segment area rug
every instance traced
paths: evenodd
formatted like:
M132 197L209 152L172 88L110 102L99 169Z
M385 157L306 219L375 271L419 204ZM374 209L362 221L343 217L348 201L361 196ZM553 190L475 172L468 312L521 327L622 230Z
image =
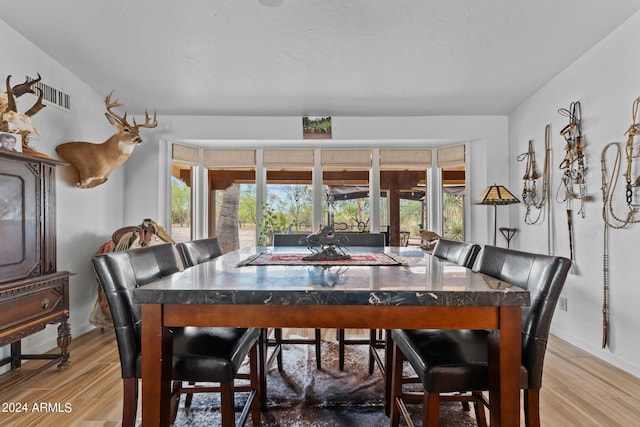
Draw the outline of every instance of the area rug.
M309 345L284 345L284 368L281 373L274 367L267 373L267 400L268 412L262 413L260 427L380 427L389 425L389 418L384 414L383 405L384 384L380 371L368 374L367 346L347 346L344 371L338 370L338 344L330 342L322 344L322 370L316 370L314 347ZM195 394L190 408L185 409L183 397L174 425L191 427L207 425L218 426L220 422L217 394ZM444 427L459 427L476 426L475 421L469 413L463 411L460 403L451 402L441 404L440 425ZM421 405L407 405L416 426L421 425ZM247 397L238 392L236 402L239 409ZM250 416L245 425L252 426Z
M241 262L238 266L275 265L317 265L340 266L354 266L358 265L373 266L390 266L403 264L401 260L389 254L381 253L366 253L350 254L350 259L338 260L315 260L311 261L302 259L311 253L261 253L252 256Z

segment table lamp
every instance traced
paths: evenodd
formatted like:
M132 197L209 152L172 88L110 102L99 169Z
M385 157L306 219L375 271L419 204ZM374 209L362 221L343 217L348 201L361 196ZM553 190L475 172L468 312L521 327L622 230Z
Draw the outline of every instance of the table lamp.
M506 205L520 203L519 199L514 196L511 192L501 185L493 184L483 191L476 201L477 204L488 205L494 205L494 230L493 245L496 246L497 222L497 205Z

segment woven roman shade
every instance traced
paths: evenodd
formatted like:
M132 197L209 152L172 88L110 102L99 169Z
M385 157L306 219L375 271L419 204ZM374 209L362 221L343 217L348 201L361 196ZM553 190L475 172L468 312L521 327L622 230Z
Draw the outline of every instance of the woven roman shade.
M266 167L293 167L298 166L313 167L314 163L314 150L288 150L284 149L280 150L263 150L263 165Z
M344 168L355 167L370 168L372 165L372 150L322 150L321 155L321 162L323 167L346 167Z
M209 168L245 167L255 167L256 163L256 152L252 149L204 149L204 167Z
M199 150L197 147L193 147L177 144L172 144L172 161L175 163L193 166L199 164Z
M456 146L446 147L437 149L437 166L439 167L465 165L465 145L458 145Z
M432 154L431 150L413 150L391 149L380 149L380 164L381 168L403 168L401 169L414 168L425 169L431 167L432 163Z

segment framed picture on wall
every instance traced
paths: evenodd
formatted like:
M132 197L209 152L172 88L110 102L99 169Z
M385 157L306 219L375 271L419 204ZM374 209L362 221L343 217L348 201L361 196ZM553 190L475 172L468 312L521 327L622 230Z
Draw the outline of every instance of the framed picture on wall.
M19 134L15 134L7 132L0 132L0 149L5 149L3 150L22 152L22 136Z
M303 139L331 139L332 135L331 116L305 116L302 118L303 132Z

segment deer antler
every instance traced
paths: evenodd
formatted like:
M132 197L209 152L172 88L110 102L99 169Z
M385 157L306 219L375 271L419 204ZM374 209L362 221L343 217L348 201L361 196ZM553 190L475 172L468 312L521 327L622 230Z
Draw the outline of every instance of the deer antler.
M116 113L112 111L112 108L120 107L126 105L121 103L116 100L112 102L111 97L114 91L112 91L106 96L105 101L107 113L109 115L117 121L123 126L128 126L126 115L126 111L124 116L120 116Z
M155 110L154 113L153 120L150 120L150 118L147 112L147 110L145 110L145 123L141 125L137 125L134 117L133 121L134 125L134 126L138 127L147 128L153 128L157 126L156 114Z
M27 111L23 114L29 117L31 117L41 110L47 106L42 103L43 97L43 92L40 88L36 88L39 94L37 102Z
M17 85L12 88L13 93L16 98L21 96L26 93L30 93L34 94L35 93L32 87L35 84L41 81L41 77L39 73L36 79L32 80L27 79L24 83Z
M0 112L2 120L2 129L8 128L8 124L10 124L20 131L25 132L32 132L39 134L38 129L31 124L30 118L46 106L43 103L43 91L39 88L35 88L38 92L38 99L34 105L24 114L19 114L17 110L17 104L16 99L26 93L36 94L32 86L42 80L38 72L38 78L31 80L29 78L23 83L11 87L10 80L12 76L8 75L6 79L6 94L0 94Z
M9 111L17 112L17 108L14 93L10 85L10 83L11 75L8 75L6 79L6 85L7 103L7 107Z

